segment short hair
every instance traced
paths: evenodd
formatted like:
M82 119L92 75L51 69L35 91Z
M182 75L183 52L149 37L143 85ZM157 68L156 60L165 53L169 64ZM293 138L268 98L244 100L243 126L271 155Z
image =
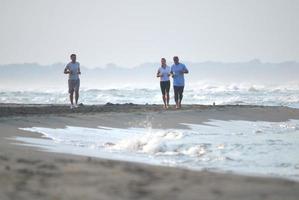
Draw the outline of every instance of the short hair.
M173 59L179 59L178 56L174 56Z
M71 57L75 56L76 58L76 54L71 54L70 57Z

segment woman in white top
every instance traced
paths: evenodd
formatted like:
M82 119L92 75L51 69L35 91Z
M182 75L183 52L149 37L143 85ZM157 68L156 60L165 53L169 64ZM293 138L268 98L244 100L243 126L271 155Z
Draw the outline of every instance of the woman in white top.
M170 80L169 78L171 74L170 75L171 70L169 66L167 66L165 57L164 59L163 57L161 60L161 68L160 66L157 73L157 77L161 78L160 79L160 86L162 94L162 98L164 103L164 107L166 110L169 106L169 96L170 84Z

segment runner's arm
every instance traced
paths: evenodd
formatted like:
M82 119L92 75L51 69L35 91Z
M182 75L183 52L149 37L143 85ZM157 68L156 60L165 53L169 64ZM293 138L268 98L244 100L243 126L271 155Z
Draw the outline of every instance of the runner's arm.
M188 74L189 72L189 71L186 66L184 66L183 73L184 73Z
M81 75L80 66L78 68L78 74Z
M159 69L157 72L157 77L161 77L162 75L161 76Z
M68 65L67 65L64 70L64 74L70 74L70 71Z

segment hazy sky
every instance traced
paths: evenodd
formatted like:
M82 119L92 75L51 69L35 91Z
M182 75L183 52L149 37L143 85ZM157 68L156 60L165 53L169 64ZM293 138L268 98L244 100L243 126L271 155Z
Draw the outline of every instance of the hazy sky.
M245 61L258 58L264 61L277 62L288 60L299 61L299 0L0 0L0 64L31 62L37 62L43 64L51 64L57 62L67 62L71 53L77 53L81 64L89 67L102 66L108 63L115 63L122 66L134 66L146 62L159 61L161 57L165 57L169 60L174 55L180 56L182 60L195 61Z

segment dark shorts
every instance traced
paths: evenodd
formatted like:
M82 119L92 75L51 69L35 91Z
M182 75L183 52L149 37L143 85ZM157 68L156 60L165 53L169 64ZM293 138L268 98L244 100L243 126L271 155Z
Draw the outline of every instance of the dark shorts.
M78 92L79 91L80 83L80 79L73 80L69 79L68 82L69 93L73 93L74 91Z
M170 89L170 81L160 81L160 86L162 94L165 95L167 93L169 93Z
M184 86L174 86L174 96L176 103L179 99L180 101L184 98L183 97Z

